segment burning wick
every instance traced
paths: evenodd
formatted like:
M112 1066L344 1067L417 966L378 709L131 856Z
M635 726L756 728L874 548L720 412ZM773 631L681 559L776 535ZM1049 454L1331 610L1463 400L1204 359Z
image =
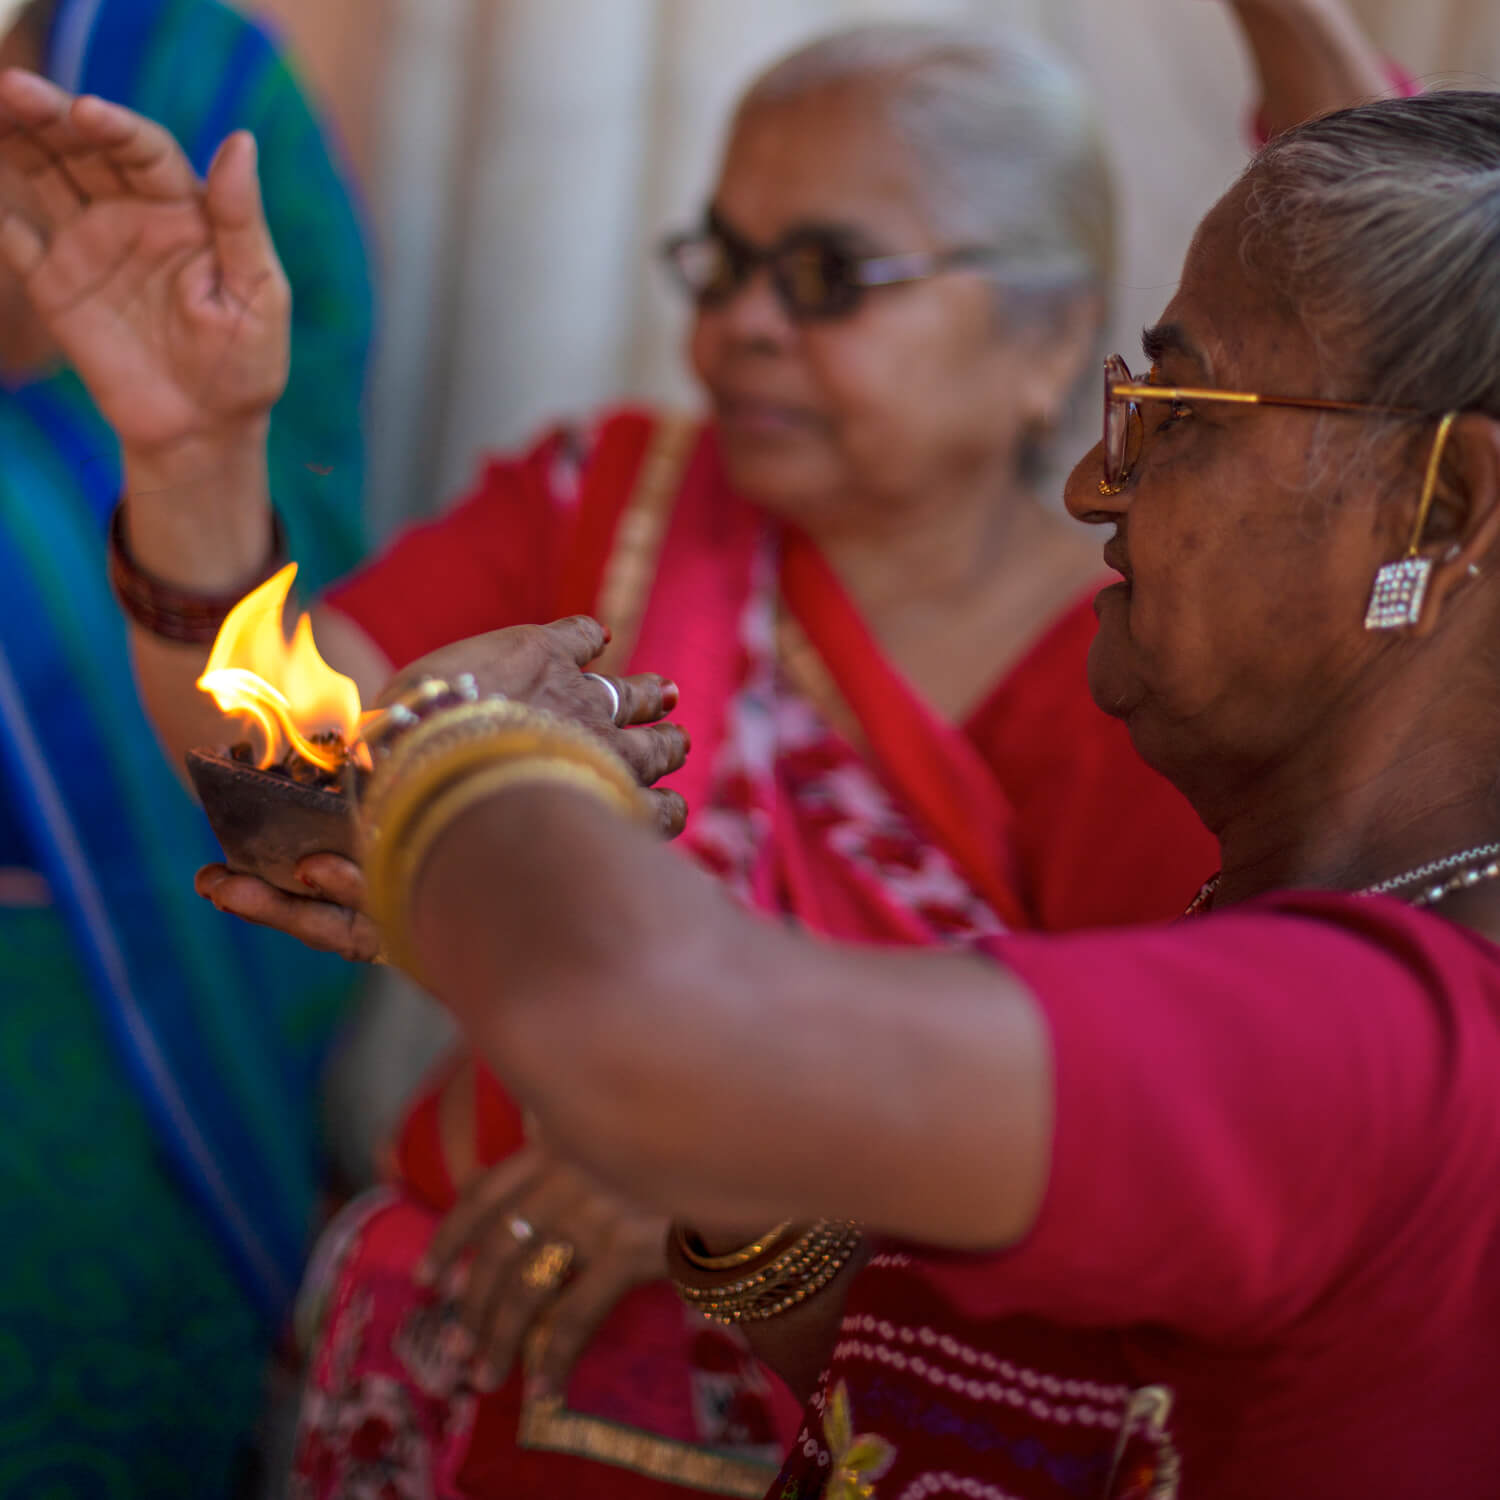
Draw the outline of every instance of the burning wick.
M244 598L226 616L197 687L212 696L222 713L247 717L264 742L257 766L266 770L292 753L325 772L336 773L348 759L361 723L361 700L355 682L327 665L316 648L308 615L302 612L289 642L281 621L298 566L291 562ZM353 752L357 764L368 765L368 753L361 743Z

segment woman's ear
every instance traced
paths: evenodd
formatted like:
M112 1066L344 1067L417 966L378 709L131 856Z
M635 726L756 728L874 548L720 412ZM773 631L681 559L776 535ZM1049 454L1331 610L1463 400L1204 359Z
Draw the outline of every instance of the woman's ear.
M1446 542L1446 547L1435 559L1423 614L1413 633L1425 636L1435 631L1448 606L1487 578L1493 584L1500 580L1500 421L1478 413L1465 413L1454 422L1443 462L1431 522L1427 529L1427 544Z

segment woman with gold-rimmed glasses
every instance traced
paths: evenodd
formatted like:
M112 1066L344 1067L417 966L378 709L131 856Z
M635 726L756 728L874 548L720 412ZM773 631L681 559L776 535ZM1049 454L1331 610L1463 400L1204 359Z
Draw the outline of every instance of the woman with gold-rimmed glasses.
M382 824L369 869L380 920L544 1124L594 1171L674 1212L673 1273L689 1304L742 1327L811 1400L775 1496L790 1500L977 1495L1027 1500L1309 1500L1486 1495L1500 1466L1494 1396L1500 1373L1500 653L1500 94L1457 93L1351 109L1295 130L1271 147L1201 225L1143 384L1110 361L1107 442L1076 468L1066 498L1079 519L1114 528L1104 556L1123 581L1100 594L1089 684L1215 829L1223 863L1182 922L1141 932L999 938L979 958L828 945L752 923L618 817L605 790L534 782L493 795L454 766L449 814ZM425 779L444 776L437 720L409 748ZM1421 576L1408 598L1381 598L1393 567ZM377 776L375 818L413 772ZM410 878L395 873L407 848L430 851ZM563 1034L578 1048L566 1074L553 1060ZM622 970L644 1003L615 1003ZM499 666L503 642L462 657ZM568 974L566 1007L547 977Z

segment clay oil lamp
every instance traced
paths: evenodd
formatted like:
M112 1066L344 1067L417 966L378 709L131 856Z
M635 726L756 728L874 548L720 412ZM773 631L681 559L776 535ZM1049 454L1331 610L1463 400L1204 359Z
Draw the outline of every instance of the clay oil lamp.
M325 664L315 645L309 616L301 614L289 639L282 623L297 565L291 563L241 600L225 619L198 687L212 697L225 717L225 739L221 745L192 749L187 756L187 770L231 870L257 876L293 894L308 894L294 874L298 860L325 851L351 856L356 848L355 800L371 762L359 735L363 715L357 684Z

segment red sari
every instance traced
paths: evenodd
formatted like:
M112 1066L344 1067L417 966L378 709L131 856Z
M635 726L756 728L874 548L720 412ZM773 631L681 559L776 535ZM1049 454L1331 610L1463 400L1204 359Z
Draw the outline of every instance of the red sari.
M675 782L693 809L684 847L752 907L837 938L904 945L977 944L1016 930L1057 930L1143 921L1179 912L1214 862L1214 844L1181 797L1137 758L1124 729L1088 699L1083 660L1095 626L1087 598L1053 621L962 726L945 721L887 661L825 561L805 537L774 525L729 489L711 430L627 411L605 419L584 448L557 432L519 461L491 463L475 493L446 518L405 535L386 556L331 595L399 665L453 639L523 621L594 611L615 631L604 666L616 671L648 667L676 680L695 751ZM479 1399L442 1353L441 1314L412 1285L410 1271L455 1193L438 1121L447 1072L415 1107L397 1145L399 1191L336 1237L321 1279L336 1282L305 1408L301 1466L304 1495L369 1493L463 1495L660 1494L664 1483L705 1494L762 1494L796 1429L796 1407L732 1335L688 1316L664 1282L627 1295L576 1367L563 1402L527 1404L520 1381ZM477 1163L492 1165L523 1143L518 1111L481 1068L471 1098Z

